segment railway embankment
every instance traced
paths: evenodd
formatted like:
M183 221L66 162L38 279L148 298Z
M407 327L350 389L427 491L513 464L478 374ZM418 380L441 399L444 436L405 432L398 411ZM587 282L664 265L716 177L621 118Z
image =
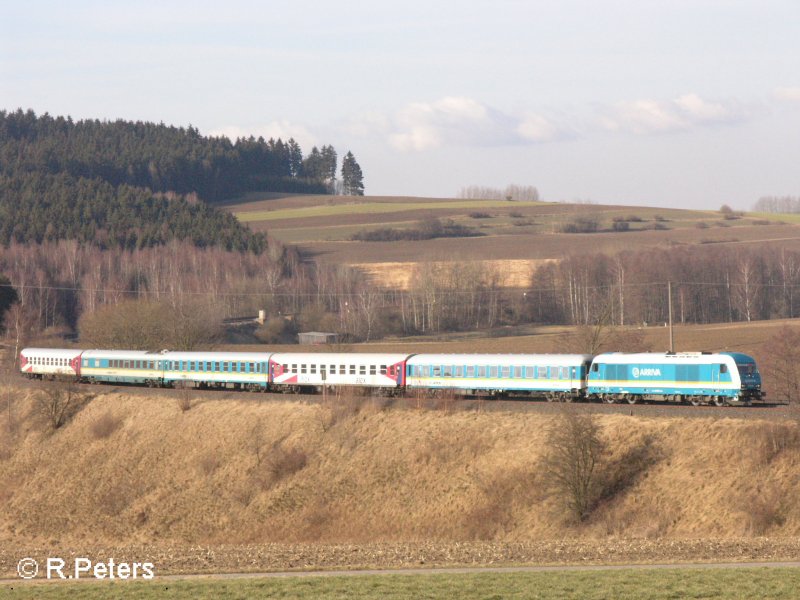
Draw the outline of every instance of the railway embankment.
M647 547L642 560L689 559L668 550L703 543L706 557L718 543L722 558L784 558L776 548L794 548L800 535L800 508L794 500L800 491L800 424L794 420L740 418L741 410L731 410L713 418L659 417L590 413L599 442L590 508L581 520L566 510L569 500L547 466L560 413L484 411L472 404L468 411L446 402L434 408L395 407L369 399L332 397L317 403L240 400L215 401L191 393L139 396L117 391L101 391L72 405L80 408L54 430L39 390L29 387L3 389L10 401L0 420L0 536L5 555L20 549L150 548L155 555L173 547L172 561L180 566L200 548L221 556L250 551L266 556L270 547L294 560L227 565L230 570L311 566L295 556L313 556L327 548L351 548L357 564L405 565L425 547L438 564L455 563L558 562L582 552L601 557L600 547ZM373 560L366 548L383 548ZM470 547L483 556L466 559ZM545 552L551 546L563 554Z

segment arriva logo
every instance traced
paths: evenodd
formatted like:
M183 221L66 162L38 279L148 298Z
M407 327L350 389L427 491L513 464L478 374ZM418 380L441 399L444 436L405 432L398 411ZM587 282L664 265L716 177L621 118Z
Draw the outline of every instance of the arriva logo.
M659 368L644 368L640 369L637 367L632 367L632 374L634 378L638 378L641 376L656 376L661 377L661 372Z

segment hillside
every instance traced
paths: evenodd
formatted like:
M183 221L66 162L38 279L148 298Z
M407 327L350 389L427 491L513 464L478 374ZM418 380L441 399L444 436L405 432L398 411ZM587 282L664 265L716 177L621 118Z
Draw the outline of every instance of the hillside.
M109 544L180 544L446 542L481 540L503 543L570 539L595 540L644 538L661 540L746 538L765 535L779 538L800 535L800 509L792 500L800 491L795 475L800 455L800 433L795 422L738 418L739 411L722 410L717 418L647 418L608 414L596 417L605 447L600 461L607 491L584 524L570 521L564 513L564 498L552 493L543 470L547 431L557 417L538 414L436 410L386 409L370 401L341 398L330 406L275 401L202 400L185 412L174 399L134 397L121 392L98 395L68 424L50 435L36 415L33 393L5 388L15 394L11 434L4 422L0 435L0 501L4 507L0 535L5 546L49 544L87 548Z
M255 231L269 230L272 235L318 261L355 266L372 276L375 281L388 287L408 288L413 269L424 263L448 264L455 262L478 263L499 274L503 286L527 287L531 273L542 265L567 256L598 252L613 255L622 251L684 248L696 248L702 251L712 248L743 249L777 247L800 250L800 228L792 215L738 215L709 211L587 204L366 196L362 197L298 196L252 194L226 204L226 208ZM449 220L480 235L476 237L450 237L409 242L405 241L366 242L353 240L353 236L384 228L407 230L418 228L433 219ZM596 223L596 230L589 233L567 233L572 225Z

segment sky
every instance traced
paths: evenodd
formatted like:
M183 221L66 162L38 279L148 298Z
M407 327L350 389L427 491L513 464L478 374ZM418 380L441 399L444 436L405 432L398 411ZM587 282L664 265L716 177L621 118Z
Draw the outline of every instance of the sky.
M503 188L509 184L536 186L544 200L718 209L723 204L747 210L762 196L800 196L800 3L795 0L520 0L288 1L47 1L4 2L0 24L0 110L26 109L71 117L152 121L197 128L206 135L294 137L307 154L313 145L332 144L341 156L352 150L363 171L367 195L454 197L467 185Z

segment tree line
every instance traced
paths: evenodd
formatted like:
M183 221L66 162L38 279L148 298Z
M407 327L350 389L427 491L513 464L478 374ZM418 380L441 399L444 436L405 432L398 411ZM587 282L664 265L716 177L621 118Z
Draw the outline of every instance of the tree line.
M106 306L119 307L122 313L203 315L202 321L209 322L266 311L273 323L262 332L264 341L275 341L298 329L340 332L349 340L370 340L384 336L485 329L529 323L579 325L586 329L588 340L598 327L664 324L668 318L667 281L672 282L673 315L676 323L706 323L800 317L800 252L777 248L698 247L629 252L612 255L573 255L537 268L527 289L506 288L501 273L481 263L421 263L414 268L407 290L381 288L358 270L342 266L302 262L297 252L270 239L261 255L226 250L216 247L199 248L189 241L173 241L159 248L105 250L64 240L35 245L13 244L0 252L0 300L0 312L6 310L6 330L24 322L31 331L81 332L81 322L97 314L108 316ZM133 310L130 301L168 305Z

